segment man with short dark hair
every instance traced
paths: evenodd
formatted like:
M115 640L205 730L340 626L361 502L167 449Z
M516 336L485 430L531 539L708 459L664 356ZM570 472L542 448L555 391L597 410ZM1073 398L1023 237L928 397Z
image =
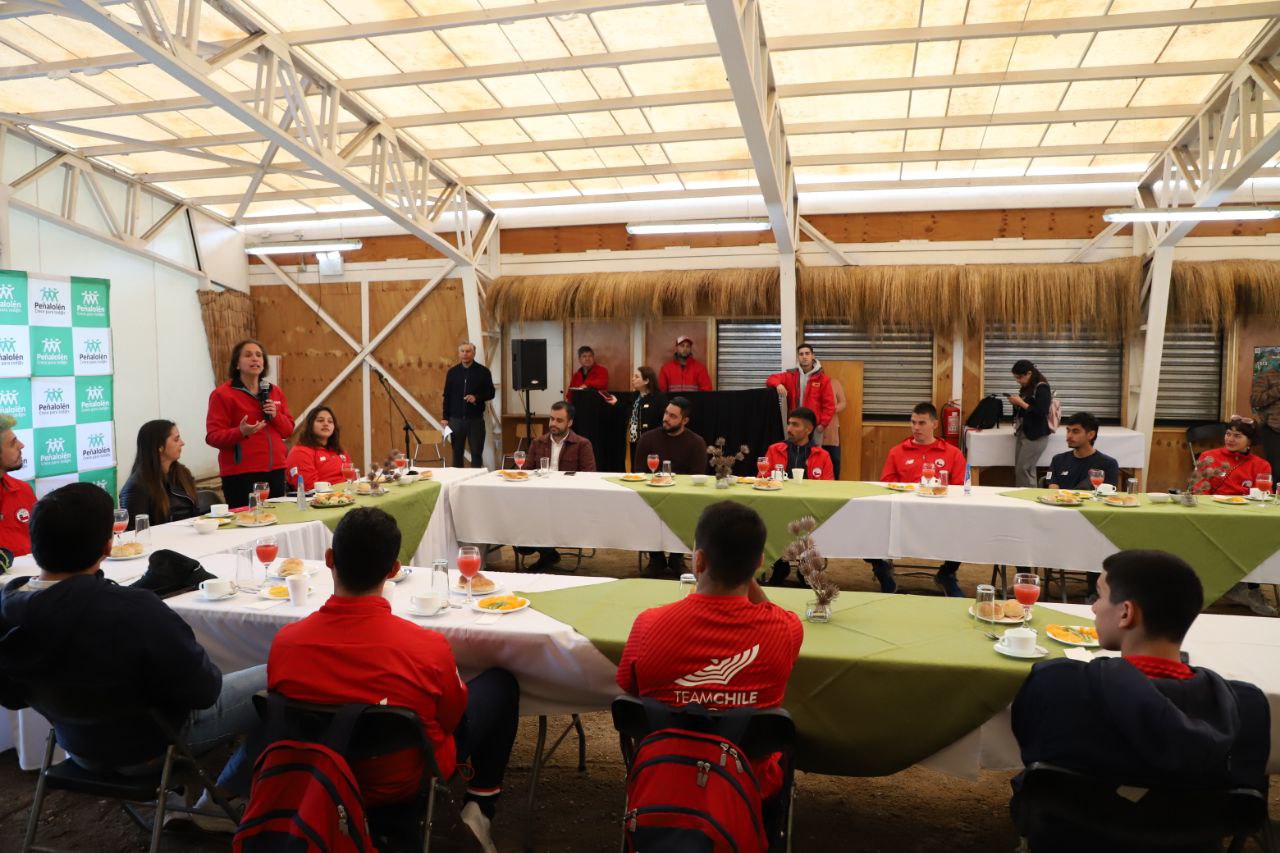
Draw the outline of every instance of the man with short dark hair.
M419 716L443 779L449 779L459 767L470 766L465 804L460 815L487 853L496 853L489 830L518 723L519 686L506 670L492 668L463 684L448 641L440 634L393 615L388 601L380 594L385 581L399 572L400 532L393 517L379 509L363 507L350 510L338 524L325 560L333 575L335 594L314 614L280 629L271 647L268 664L269 689L302 701L330 704L359 702L408 707ZM352 766L366 804L376 806L404 802L416 796L423 769L419 751L409 750Z
M815 432L819 443L836 410L836 401L832 381L823 370L811 344L804 342L797 347L797 367L769 376L765 386L777 388L779 395L784 397L789 409L807 408L815 414Z
M694 572L698 582L694 592L676 602L640 613L632 627L615 677L620 688L631 695L654 698L669 706L679 707L696 703L712 709L743 707L771 708L780 706L804 636L797 615L770 602L754 578L761 566L767 530L758 512L736 501L722 501L705 508L695 528ZM777 793L782 779L775 757L754 764L764 797Z
M223 744L258 725L251 697L266 687L265 667L257 666L224 676L196 641L190 626L151 591L121 586L105 578L98 567L112 549L113 501L98 485L75 482L52 491L35 505L31 520L32 553L41 571L37 577L17 577L0 591L0 695L7 707L24 707L29 686L49 680L72 691L78 686L117 686L120 696L157 709L199 755ZM51 720L59 743L82 767L136 776L156 771L169 743L149 716L96 722ZM244 768L235 758L224 768L218 783L225 785ZM233 830L229 819L196 820L201 827Z
M701 474L706 472L708 466L707 441L687 428L692 407L690 402L686 397L676 396L667 403L660 427L644 432L636 443L632 471L647 471L647 456L656 453L661 461L670 461L673 474ZM650 552L646 573L655 576L668 572L677 575L685 571L684 555L676 553L669 556L660 552Z
M32 509L37 501L31 485L12 476L11 472L18 471L24 467L22 452L24 445L18 438L15 431L16 421L11 415L0 414L0 469L3 473L0 477L0 547L11 552L13 556L21 556L31 553L31 544L29 526Z
M672 359L663 365L658 374L659 391L669 394L677 394L713 390L712 382L706 366L692 355L693 339L686 335L680 335L677 339Z
M541 459L550 459L551 471L593 472L597 470L592 443L572 431L574 412L573 405L562 400L552 404L548 424L548 432L534 439L530 446L526 461L531 470L538 471ZM557 550L549 547L539 548L515 547L520 553L532 554L536 549L539 559L528 568L532 571L542 570L560 562L560 556Z
M609 374L606 368L595 361L594 350L589 346L583 345L578 348L577 355L580 367L572 375L570 381L570 390L583 390L589 388L603 392L608 390Z
M768 448L766 456L771 470L781 464L788 477L792 475L793 469L803 469L805 478L816 480L833 480L835 467L827 451L816 443L813 437L816 424L816 415L809 407L801 406L791 411L788 416L786 430L787 441L774 443ZM790 564L779 557L772 566L768 584L780 585L790 573Z
M1270 723L1268 703L1261 691L1250 683L1228 681L1209 669L1192 667L1181 659L1181 643L1203 605L1203 587L1193 569L1183 559L1162 551L1129 550L1114 554L1104 560L1093 610L1101 647L1122 653L1120 658L1096 657L1087 663L1063 658L1035 664L1012 705L1012 723L1024 765L1045 762L1134 785L1254 788L1266 794ZM1013 812L1018 813L1021 776L1014 778ZM1103 840L1091 849L1115 849Z
M922 402L913 407L910 422L911 436L891 449L882 470L880 480L884 482L920 483L924 466L932 465L938 478L945 472L951 484L962 484L967 461L959 450L935 434L938 424L938 412L931 402ZM959 561L946 561L939 568L934 580L948 597L961 597L963 593L956 579ZM897 589L891 561L882 559L870 559L870 564L883 592L892 593Z
M1104 471L1104 481L1117 488L1119 484L1119 466L1115 459L1096 450L1094 446L1100 427L1098 419L1089 412L1079 412L1062 421L1066 427L1066 442L1069 450L1054 456L1050 464L1046 484L1049 489L1063 488L1093 490L1089 473L1093 468Z

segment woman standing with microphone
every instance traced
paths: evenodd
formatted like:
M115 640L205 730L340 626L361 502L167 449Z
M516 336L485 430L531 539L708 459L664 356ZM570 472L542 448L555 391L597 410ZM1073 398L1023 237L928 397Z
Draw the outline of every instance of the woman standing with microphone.
M206 443L219 450L218 459L224 497L230 507L246 506L254 482L269 482L271 497L284 496L286 492L285 469L287 451L284 441L294 431L294 422L280 388L266 380L267 354L263 345L256 340L246 339L236 344L231 353L227 382L214 389L210 396L206 424Z

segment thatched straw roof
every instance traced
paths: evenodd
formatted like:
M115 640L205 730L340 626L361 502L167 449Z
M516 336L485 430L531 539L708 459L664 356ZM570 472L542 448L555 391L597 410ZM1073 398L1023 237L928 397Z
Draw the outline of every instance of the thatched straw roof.
M498 322L579 318L618 318L693 315L738 316L768 316L778 314L779 271L775 268L681 270L530 276L501 276L488 288L488 306Z
M1175 322L1207 322L1223 328L1239 316L1257 315L1280 323L1280 262L1246 259L1213 261L1176 261L1173 265L1170 294L1169 315Z

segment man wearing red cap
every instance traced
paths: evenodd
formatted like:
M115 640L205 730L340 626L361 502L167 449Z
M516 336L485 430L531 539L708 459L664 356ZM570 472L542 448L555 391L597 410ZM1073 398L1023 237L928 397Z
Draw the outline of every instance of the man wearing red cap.
M672 360L663 365L658 375L659 388L663 393L676 394L712 390L712 381L704 364L692 357L693 340L685 335L680 335L677 340Z

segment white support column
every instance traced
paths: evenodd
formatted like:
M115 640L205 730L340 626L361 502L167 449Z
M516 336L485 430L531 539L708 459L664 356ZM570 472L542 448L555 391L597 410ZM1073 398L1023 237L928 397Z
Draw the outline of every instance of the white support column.
M1139 388L1137 411L1133 428L1142 433L1146 443L1145 468L1149 468L1151 449L1166 323L1174 248L1170 246L1160 246L1155 249L1152 260L1142 367L1142 379Z
M468 338L476 346L476 360L486 365L486 350L482 318L478 278L474 265L458 265L457 270L461 276Z
M779 300L781 327L781 368L785 370L797 366L796 347L800 340L800 333L798 321L796 291L796 256L794 252L781 252L779 256L780 288Z
M370 371L368 360L361 358L362 413L364 428L364 453L362 464L366 473L370 471L372 466L372 425ZM361 343L363 349L368 349L370 337L370 284L366 277L360 281L361 313Z
M964 359L965 355L965 338L964 331L958 327L953 331L952 346L952 370L951 399L963 402Z
M632 319L631 346L632 363L638 368L644 365L646 344L645 335L646 327L645 320L639 316Z

